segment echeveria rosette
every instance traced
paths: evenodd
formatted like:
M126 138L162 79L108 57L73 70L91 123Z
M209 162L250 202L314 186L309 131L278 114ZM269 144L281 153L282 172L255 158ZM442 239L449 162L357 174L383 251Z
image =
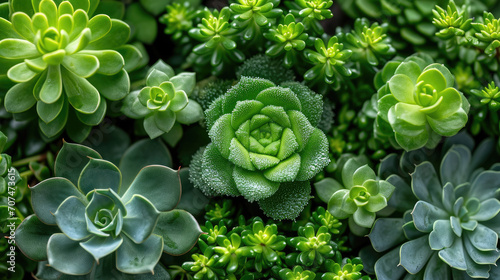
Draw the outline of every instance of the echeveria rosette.
M179 202L181 190L178 172L164 166L154 165L144 167L137 175L130 185L122 185L122 173L113 163L101 159L99 154L93 150L84 146L65 143L56 160L55 169L55 177L43 181L32 188L32 203L35 214L26 218L16 231L16 240L19 247L24 254L37 261L47 260L51 268L62 274L104 278L123 274L136 274L151 273L157 269L157 264L163 252L175 255L179 255L189 251L196 242L201 232L200 228L192 215L182 210L173 210ZM131 170L134 168L123 168L123 170Z
M30 4L15 0L11 4L12 10L10 21L0 19L0 29L4 30L0 36L0 74L3 78L0 85L8 91L5 97L5 107L8 112L14 113L15 118L20 120L31 119L38 114L40 131L50 139L60 134L68 123L67 131L70 137L76 141L83 141L90 132L91 127L100 124L106 112L107 100L115 101L123 98L129 93L129 80L126 69L130 69L133 63L138 61L140 54L136 48L130 45L125 45L131 29L123 22L103 14L92 16L98 1L64 1L57 4L51 0L34 1Z
M212 141L206 148L202 157L201 176L204 182L203 186L196 186L213 195L243 196L250 201L258 201L265 214L275 219L292 219L297 217L307 202L310 189L309 181L329 163L327 139L323 132L316 127L322 112L322 100L320 96L304 86L294 82L286 83L280 87L267 80L256 78L242 77L239 83L234 86L224 95L215 100L205 113L210 137Z
M134 91L127 96L124 103L123 112L129 117L138 119L144 117L144 128L149 137L153 139L171 131L176 123L176 122L187 125L197 122L203 118L203 111L200 105L195 101L189 98L195 87L196 82L195 73L190 73L186 72L175 75L174 71L171 67L160 60L151 68L146 80L146 86L139 91Z
M433 148L437 145L442 136L452 136L465 126L468 119L469 103L462 93L454 88L454 77L444 65L435 63L428 64L424 60L413 56L408 58L395 69L394 74L385 85L378 90L378 111L376 123L376 130L384 135L393 135L398 145L406 150L414 150L422 147Z
M355 230L355 225L365 228L371 228L375 220L377 212L385 208L394 190L394 186L386 181L378 179L374 171L367 165L362 165L353 158L347 161L342 169L342 178L343 186L331 178L326 178L316 184L316 188L328 188L331 193L333 193L328 202L328 210L336 219L345 219L349 218L349 224L352 230L356 233L361 232Z

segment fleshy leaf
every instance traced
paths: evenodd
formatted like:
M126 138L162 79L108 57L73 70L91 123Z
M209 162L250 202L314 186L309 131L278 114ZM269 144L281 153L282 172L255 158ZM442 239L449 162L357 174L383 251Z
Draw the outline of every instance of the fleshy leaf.
M123 244L118 248L117 253L116 268L122 272L131 274L146 273L152 273L162 254L163 248L163 238L157 235L153 234L147 240L140 244L136 244L131 240L127 238L123 238Z
M84 275L90 273L94 265L94 258L85 250L81 247L79 242L73 241L61 233L56 233L50 237L47 247L47 252L49 265L55 269L63 273L73 275Z
M145 198L139 194L135 194L129 202L125 206L127 210L127 214L123 220L123 230L131 240L138 244L144 242L152 233L158 220L160 212Z
M169 254L174 256L181 255L189 251L196 243L202 232L195 218L188 212L181 210L174 210L167 212L161 212L158 222L154 230L154 234L162 236L164 244L163 250Z
M85 217L85 209L86 205L78 198L74 196L71 196L64 200L58 208L54 214L57 224L64 234L69 238L73 240L78 241L90 236L90 234L87 230L87 225Z
M280 183L271 181L265 178L260 172L248 171L238 167L234 168L233 176L236 186L239 191L247 200L252 201L257 201L269 197L275 193L278 189L280 187Z
M113 164L111 162L99 159L90 159L89 163L85 167L82 171L78 182L78 186L82 192L86 194L95 189L112 189L118 194L121 183L121 173L119 169Z
M18 227L15 232L17 246L23 253L31 259L38 261L42 261L47 260L47 244L49 239L52 234L60 232L59 228L56 226L51 226L44 223L40 221L38 217L34 215L29 215L31 216L26 217L22 223Z

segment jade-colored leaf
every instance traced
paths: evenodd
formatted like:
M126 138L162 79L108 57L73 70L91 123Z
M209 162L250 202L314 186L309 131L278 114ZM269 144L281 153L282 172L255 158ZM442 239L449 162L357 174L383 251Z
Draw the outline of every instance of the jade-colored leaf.
M344 187L349 189L353 186L355 185L353 180L353 176L356 171L357 170L362 166L361 164L357 162L357 160L353 158L354 159L349 159L344 165L342 169L342 180Z
M111 19L111 29L103 36L99 39L94 41L89 44L87 49L93 50L110 49L115 49L121 46L128 40L130 33L130 28L127 24L122 21L115 19Z
M217 147L211 142L206 148L203 155L202 166L203 173L202 174L202 178L208 188L221 195L236 196L240 195L233 178L233 172L234 166L232 163L222 156Z
M26 111L33 107L37 101L33 94L33 88L36 81L29 81L31 82L21 83L16 85L12 87L8 90L4 101L4 105L7 111L13 113L21 113Z
M290 119L289 117L283 108L283 107L271 105L268 105L261 110L260 113L269 117L270 118L280 126L290 128L291 126Z
M157 210L155 208L146 198L139 194L134 194L132 198L125 206L127 210L127 215L123 219L123 230L131 240L138 244L144 242L152 233L155 227L159 217L160 212Z
M489 199L484 200L486 201L482 201L480 207L479 212L473 214L470 218L474 220L481 221L487 221L497 216L500 211L500 203L499 199L491 198Z
M165 73L159 70L155 69L153 69L148 75L146 80L146 84L148 87L159 86L163 83L169 81L169 76Z
M421 129L423 130L417 131L419 133L412 133L412 135L406 135L396 132L394 134L396 141L401 147L407 151L410 151L415 150L421 148L425 146L429 143L429 134L426 129ZM433 148L435 147L431 147L429 148Z
M80 246L90 254L91 254L97 263L98 265L101 259L116 251L121 245L124 239L120 236L114 237L110 236L106 237L94 236L85 242L80 243Z
M151 139L154 139L160 136L166 132L164 131L158 127L155 121L155 117L154 115L150 115L145 118L143 124L145 132L146 132Z
M76 275L84 275L90 273L94 265L94 258L85 250L81 247L79 242L70 239L61 233L56 233L51 236L47 245L47 253L49 265L55 269L65 274Z
M187 105L189 101L187 94L183 91L176 91L174 97L170 102L170 107L168 108L174 112L177 112L185 108Z
M76 53L77 54L68 55L64 57L62 64L65 68L82 78L87 78L93 75L99 68L99 61L96 57L92 55Z
M44 103L43 101L38 101L36 107L38 115L43 122L48 123L54 121L57 116L61 113L64 106L65 99L64 97L59 99L55 102L51 104Z
M448 88L453 87L455 83L455 79L454 76L447 67L442 64L438 63L434 63L429 65L423 70L425 71L431 69L436 69L445 77L446 81L446 88Z
M435 206L424 201L419 201L415 206L412 213L413 218L415 225L417 229L423 232L431 232L433 228L435 222L439 220L449 220L450 215L443 210Z
M282 161L277 165L268 169L263 173L266 178L271 181L276 182L290 182L294 181L299 171L301 164L301 158L299 154L295 154Z
M496 196L500 183L500 172L494 171L486 171L481 173L476 177L472 183L470 195L482 201Z
M178 203L180 199L181 191L180 181L178 172L164 166L154 165L152 166L148 166L142 169L122 197L122 201L126 202L130 201L135 194L139 194L151 202L158 211L168 211L174 208Z
M44 223L52 225L56 224L56 220L53 215L64 200L73 195L82 201L86 201L86 199L82 193L67 179L63 178L51 178L44 181L31 188L32 194L31 193L32 199L33 209L39 219Z
M55 233L60 232L59 228L55 226L48 225L40 221L38 217L34 215L29 215L31 216L26 217L22 223L18 227L15 232L17 246L23 253L31 259L37 261L42 261L47 260L47 244L49 239L51 235Z
M422 237L409 241L403 244L400 249L400 264L409 272L413 274L420 272L425 266L431 255L433 251L429 248L427 235Z
M443 91L446 87L446 80L442 73L438 70L433 68L426 70L421 74L417 80L417 83L423 82L424 85L430 85L438 92L439 92Z
M450 247L455 240L456 239L454 234L449 220L437 220L433 225L433 229L429 236L429 245L431 249L436 250L440 250L445 248Z
M282 183L277 191L273 195L258 202L265 215L276 220L291 220L298 217L310 200L311 188L309 181L297 181L295 182L290 182Z
M314 183L315 191L316 189L316 194L323 202L328 203L328 202L333 194L337 191L344 188L335 180L335 179L327 177L328 178L325 178L320 181Z
M181 210L173 210L171 211L161 213L157 224L154 230L154 234L162 236L164 244L163 250L169 254L176 256L181 255L189 251L196 243L202 232L195 218L188 212Z
M374 171L367 165L363 165L354 172L353 177L353 185L355 185L362 186L365 181L370 180L374 180L376 179L376 175ZM376 194L371 194L373 195L377 194L375 193Z
M390 90L392 94L398 101L411 104L415 104L413 93L415 89L415 85L408 76L401 74L396 74L388 82Z
M368 236L374 249L378 252L383 252L400 244L406 240L405 236L404 236L402 227L404 223L403 219L399 218L382 218L376 220L369 235Z
M119 193L119 189L121 184L121 172L115 165L108 161L99 159L92 159L92 157L82 171L78 181L78 186L81 191L86 194L95 189L111 189L117 193Z
M298 145L299 143L298 152L302 151L307 144L311 135L315 129L309 122L305 115L298 111L291 110L287 112L287 113L290 118L291 126L292 131L293 131L296 138Z
M87 47L91 39L91 32L89 28L84 28L83 30L77 38L72 41L63 49L59 50L64 55L71 55L79 52ZM76 16L75 18L75 24L76 22Z
M127 72L131 72L141 67L146 66L147 62L146 58L149 59L148 54L143 50L141 51L137 46L127 44L121 46L116 49L120 54L123 58L125 62L124 68Z
M181 110L177 112L176 113L176 120L177 122L182 124L189 125L199 121L203 119L204 116L202 107L200 106L198 102L195 101L190 99L188 102L187 106L185 107Z
M107 107L107 103L101 95L101 101L98 108L94 113L90 114L84 114L80 112L76 111L74 112L79 121L83 124L89 126L95 126L100 124L104 118L106 113Z
M254 115L260 112L264 105L263 103L255 100L245 100L243 101L238 101L234 109L231 114L231 126L236 130L243 123L248 120Z
M211 139L213 144L217 147L219 151L225 158L229 158L229 148L232 140L235 136L234 131L231 126L231 118L232 118L231 114L225 114L218 119L214 124L210 130L209 135Z
M376 214L372 212L367 211L364 207L360 207L354 212L353 217L353 219L356 224L362 227L369 228L371 228L375 220L376 216Z
M35 57L41 55L38 50L34 44L26 40L20 39L7 38L0 41L0 57L11 59L26 59Z
M399 264L399 246L381 257L380 259L376 261L375 266L375 272L379 279L391 279L394 277L400 278L408 274L404 267Z
M85 79L78 76L63 68L62 71L62 79L65 91L67 95L69 103L78 111L88 114L95 112L99 106L100 101L100 97L99 93L96 88Z
M139 3L133 3L132 5L128 6L126 11L125 20L133 27L132 31L133 31L132 37L141 42L148 44L152 44L156 38L158 26L156 21L154 17L147 13ZM163 9L164 7L160 8Z
M331 197L328 202L328 211L335 217L339 219L345 219L352 215L357 209L356 205L349 197L349 191L346 189L342 189L335 192Z
M96 51L90 50L84 50L78 53L80 54L91 55L97 58L99 62L99 68L96 72L105 75L116 75L119 71L123 69L125 62L121 54L116 51L112 50L100 50Z
M91 42L95 41L101 38L109 32L111 28L111 19L108 15L102 14L97 15L91 18L88 24L88 27L91 31L92 36L91 38Z
M440 183L434 168L430 162L425 162L416 166L415 171L412 175L412 182L411 186L415 196L421 200L425 201L437 206L441 206L441 183Z
M462 240L468 255L473 261L479 264L491 264L496 263L496 262L500 256L500 252L496 251L498 250L481 251L474 247L471 242L469 236L468 238L468 234L465 234L465 236Z
M7 76L13 81L17 83L21 83L26 82L30 80L37 75L38 75L38 73L31 70L26 63L23 62L11 67L7 73Z
M41 101L48 104L51 104L59 100L62 94L63 88L63 81L62 76L61 69L59 65L50 65L48 68L47 75L41 89L39 93Z
M253 171L255 169L251 161L248 150L235 138L233 138L230 145L229 150L229 155L228 159L237 166L245 169Z
M20 39L21 37L14 29L12 23L7 20L6 18L2 17L0 17L0 40L2 40L8 38L16 38ZM19 0L15 1L13 2L19 2ZM1 3L4 4L6 3Z
M425 114L420 111L422 107L418 105L408 104L403 103L399 103L389 109L388 114L388 119L392 126L394 130L403 134L407 135L411 135L413 130L421 129L426 123L426 118Z
M82 171L89 161L89 157L90 158L100 159L101 157L97 152L92 149L82 145L64 142L62 148L59 152L55 161L54 169L56 177L63 177L68 179L75 186L77 186L81 171Z
M70 239L75 241L79 241L90 236L90 232L88 232L86 220L85 215L85 209L86 205L78 198L75 196L70 196L61 203L54 214L57 224L63 233Z
M172 111L168 109L164 111L159 111L154 114L154 119L156 126L160 129L165 132L169 132L171 130L175 123L176 119L176 114Z
M253 153L249 153L249 156L252 164L259 170L264 170L274 166L278 164L280 161L279 159L273 156L266 155L262 154Z
M427 117L427 121L433 130L440 135L449 137L455 135L458 131L464 127L467 122L468 118L467 114L460 108L457 112L452 115L440 120L434 119L430 117Z
M452 246L439 251L439 256L441 260L448 264L450 266L460 270L466 270L467 266L465 261L464 254L465 254L462 242L454 242Z
M373 195L369 198L368 205L367 203L363 208L369 212L375 213L383 209L387 206L387 199L383 196L380 194L378 195Z
M163 248L163 238L157 235L153 234L147 240L140 244L135 244L133 241L126 237L123 238L123 243L116 252L116 266L119 271L130 274L147 273L152 273L162 254Z
M127 96L130 91L130 82L129 77L126 71L122 69L122 70L115 74L110 76L102 74L95 74L87 79L98 91L100 95L108 99L113 101L122 99Z
M471 232L468 232L468 236L471 243L474 247L481 251L491 251L496 250L498 241L498 234L491 229L479 223L475 230Z
M255 99L261 102L266 105L272 105L276 106L283 107L285 111L294 110L301 111L302 109L300 101L292 90L284 88L276 87L272 87L262 91L257 95Z
M283 160L287 158L291 155L296 152L299 147L299 144L297 143L297 139L295 135L291 129L287 128L285 128L282 135L280 144L278 152L276 156L278 159Z
M170 82L172 82L176 90L181 90L185 92L189 97L195 88L196 84L196 73L189 73L185 72L177 75L171 78L170 77Z
M252 201L257 201L271 196L279 189L280 183L271 181L267 179L264 175L259 172L249 171L238 167L234 167L233 176L236 186L238 190L247 200Z

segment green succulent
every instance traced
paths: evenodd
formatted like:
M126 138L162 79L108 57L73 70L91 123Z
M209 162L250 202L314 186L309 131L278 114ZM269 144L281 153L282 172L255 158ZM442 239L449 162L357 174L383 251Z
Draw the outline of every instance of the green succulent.
M261 37L263 33L273 25L276 19L284 12L278 7L280 0L237 0L236 3L231 3L229 6L234 15L234 19L232 26L241 32L243 39L250 40Z
M333 0L296 0L294 1L285 1L285 5L289 6L291 9L291 13L301 21L304 25L307 30L311 30L318 35L322 35L324 31L320 21L332 18L333 14L330 8L333 4Z
M226 223L230 223L235 215L236 209L231 200L226 199L221 203L214 202L210 204L205 207L205 219L210 222L215 223L222 221Z
M472 27L476 32L475 37L485 45L484 49L486 54L491 55L495 55L496 51L500 45L500 20L494 17L492 13L485 11L483 15L483 23L471 23Z
M338 42L338 38L334 36L328 40L326 47L325 42L319 38L316 39L314 44L316 51L310 50L306 50L304 54L307 60L314 65L312 68L305 72L304 77L305 80L315 84L319 82L323 82L332 86L334 90L339 90L344 78L351 76L352 71L347 64L352 54L352 51L348 49L343 49L343 44Z
M328 272L323 275L322 280L357 280L359 279L364 280L368 280L371 278L368 276L363 276L361 272L363 269L363 265L361 259L357 258L351 259L343 259L341 263L336 263L331 260L327 260L325 263L326 268Z
M181 73L176 76L174 71L170 66L159 60L150 70L146 80L146 86L139 91L132 92L126 97L122 111L129 117L138 119L144 117L144 128L149 137L153 139L171 131L176 122L187 125L197 122L203 118L203 114L201 106L195 101L188 98L195 88L196 82L195 73Z
M377 219L369 236L373 247L377 252L381 252L374 268L378 279L399 279L411 275L423 279L451 279L488 278L488 271L494 279L499 272L495 264L500 255L497 250L499 204L495 177L499 177L498 164L493 165L490 170L483 169L494 147L492 139L482 142L472 154L473 139L461 136L448 139L444 146L444 150L448 147L440 165L439 175L431 162L426 160L423 154L408 155L407 160L413 158L425 161L415 166L410 162L400 161L401 167L407 165L414 170L413 175L404 177L394 174L387 179L397 187L393 196L395 205L400 205L399 213L405 213L398 217ZM385 173L392 160L384 164Z
M265 214L275 219L292 219L298 216L307 202L310 191L309 180L329 163L326 138L323 132L315 127L322 113L322 98L304 86L294 82L282 84L283 87L277 87L270 81L256 78L242 77L241 81L230 89L225 95L217 99L205 113L210 137L212 141L205 149L202 157L197 159L202 161L201 169L190 177L202 177L201 186L195 186L216 195L243 196L250 201L258 201Z
M199 280L212 280L225 279L222 277L226 276L226 275L223 269L217 267L217 260L212 247L207 247L203 254L193 254L192 256L193 262L185 262L181 267L186 270L194 273L194 279Z
M298 237L289 238L289 244L300 252L297 256L297 263L307 266L320 266L328 259L335 255L334 248L331 243L331 235L328 228L325 226L321 226L316 231L314 225L309 223L305 226L299 227L298 232Z
M281 279L286 280L314 280L316 276L317 275L313 272L308 270L304 270L304 268L300 266L295 266L292 270L288 268L281 269L279 272Z
M295 18L291 13L285 16L283 23L281 23L275 28L268 29L270 31L263 36L273 43L267 48L265 54L272 57L284 56L283 63L285 66L290 67L298 62L298 52L303 51L306 46L306 41L308 38L308 34L304 32L305 28L302 22L296 22Z
M389 80L378 89L378 111L376 123L377 133L387 137L394 137L396 144L406 150L413 150L423 147L434 148L443 136L452 136L465 126L470 105L462 93L454 88L454 77L444 65L430 62L416 56L411 56L395 68L391 66L385 74L393 73Z
M188 1L181 2L183 3L175 2L166 6L167 13L160 17L159 21L167 26L164 31L167 34L172 35L173 40L181 40L185 35L193 26L193 20L198 14L192 5L193 4Z
M480 98L480 102L482 106L488 106L489 110L493 112L499 111L500 107L500 89L496 86L494 82L491 82L489 85L482 90L481 91L473 89L471 92L473 94L477 97Z
M10 21L1 18L0 22L3 32L0 38L0 62L3 66L0 72L1 80L0 85L2 89L8 90L4 100L6 110L19 120L28 120L38 116L39 128L45 137L52 138L61 134L66 126L69 137L80 143L87 137L92 126L98 125L102 120L107 110L108 101L122 100L129 92L129 79L126 70L131 70L141 57L139 51L131 45L125 45L131 29L123 22L103 14L93 16L99 1L62 1L44 0L25 3L20 0L14 0L11 4L12 9Z
M388 182L383 180L378 180L374 171L367 165L362 165L354 159L349 159L342 168L342 178L343 186L331 178L326 178L316 184L316 188L328 188L332 195L328 202L328 210L334 218L343 219L349 218L349 224L353 222L357 225L366 228L371 228L375 220L377 212L385 208L394 190L394 186Z
M47 260L50 267L60 273L70 275L81 275L85 277L101 277L106 278L118 275L153 273L163 252L174 255L180 255L190 250L202 232L192 215L182 210L173 210L180 198L180 182L177 172L165 166L153 165L142 168L130 185L122 185L130 175L125 176L112 162L102 160L97 152L84 146L65 143L56 160L55 171L56 177L48 179L31 188L33 209L36 214L26 218L16 231L17 244L23 253L32 259L40 261ZM123 171L137 170L124 160L121 165Z
M472 20L469 16L467 7L465 5L460 9L458 8L453 0L450 0L445 10L439 6L437 6L432 10L434 17L432 22L436 27L440 29L436 34L439 38L444 39L450 39L455 37L464 36L466 31L470 30Z
M212 12L206 8L201 15L203 15L202 22L195 28L190 29L189 35L195 39L204 42L194 47L193 52L197 56L195 63L202 66L208 63L212 66L212 74L220 74L223 70L225 64L236 62L244 62L245 56L241 50L237 49L236 36L236 32L237 30L231 27L229 22L231 14L229 7L224 7L221 11L215 10Z
M229 237L224 236L220 236L216 239L219 246L214 247L214 252L220 255L218 259L218 265L225 267L228 274L234 274L242 264L241 259L248 257L253 257L255 254L254 250L246 246L242 246L242 240L240 236L236 233L232 233Z
M316 211L312 212L310 219L313 224L315 225L315 229L317 229L322 226L325 226L328 230L328 232L332 235L336 235L340 233L339 227L340 229L342 226L342 222L341 222L322 207L320 207L322 206L318 207Z
M204 86L197 87L193 93L192 98L194 100L201 106L204 111L209 108L211 103L220 96L225 94L234 84L232 80L225 80L217 79L217 80L209 82Z
M376 66L380 63L380 61L395 54L396 51L391 44L391 40L387 35L387 24L380 25L376 22L370 25L368 20L365 18L360 18L355 21L354 28L350 33L346 34L346 40L350 45L349 49L353 52L351 59L355 61L366 61L369 65Z
M242 236L242 240L245 245L250 247L254 254L254 266L256 271L261 272L263 268L268 268L270 267L279 260L278 252L285 250L286 244L285 237L281 235L278 235L278 229L276 225L277 224L265 225L260 221L255 221L251 226L251 228L243 231L241 235Z
M201 228L205 234L201 236L201 239L209 245L213 245L216 244L217 238L217 237L221 235L225 235L227 232L227 228L224 221L219 221L219 223L214 225L211 221L207 221L204 226L201 227Z

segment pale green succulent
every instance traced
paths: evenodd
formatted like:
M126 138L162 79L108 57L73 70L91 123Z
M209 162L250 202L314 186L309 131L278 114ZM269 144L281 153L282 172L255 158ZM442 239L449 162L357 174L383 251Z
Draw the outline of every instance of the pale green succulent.
M61 1L45 0L28 2L19 0L12 0L10 21L0 18L0 61L0 87L7 92L4 103L7 111L14 114L16 120L28 120L38 117L39 126L43 135L50 138L60 135L66 126L69 137L80 143L87 137L92 126L99 125L106 113L108 100L113 101L123 99L129 92L129 80L126 69L132 69L140 57L139 51L131 45L125 45L131 29L123 22L103 14L93 15L99 1L79 0Z
M93 150L84 146L65 143L56 160L55 169L55 177L43 181L32 188L32 203L35 214L26 218L16 231L16 242L23 253L32 259L40 261L47 261L50 267L60 273L70 275L81 275L86 279L118 277L125 277L129 274L153 273L163 252L174 255L179 255L189 251L196 242L202 231L192 215L182 210L173 210L179 202L181 191L179 173L165 166L153 165L144 167L129 185L122 185L122 172L113 163L101 159L99 154ZM123 172L135 170L132 163L121 162Z

